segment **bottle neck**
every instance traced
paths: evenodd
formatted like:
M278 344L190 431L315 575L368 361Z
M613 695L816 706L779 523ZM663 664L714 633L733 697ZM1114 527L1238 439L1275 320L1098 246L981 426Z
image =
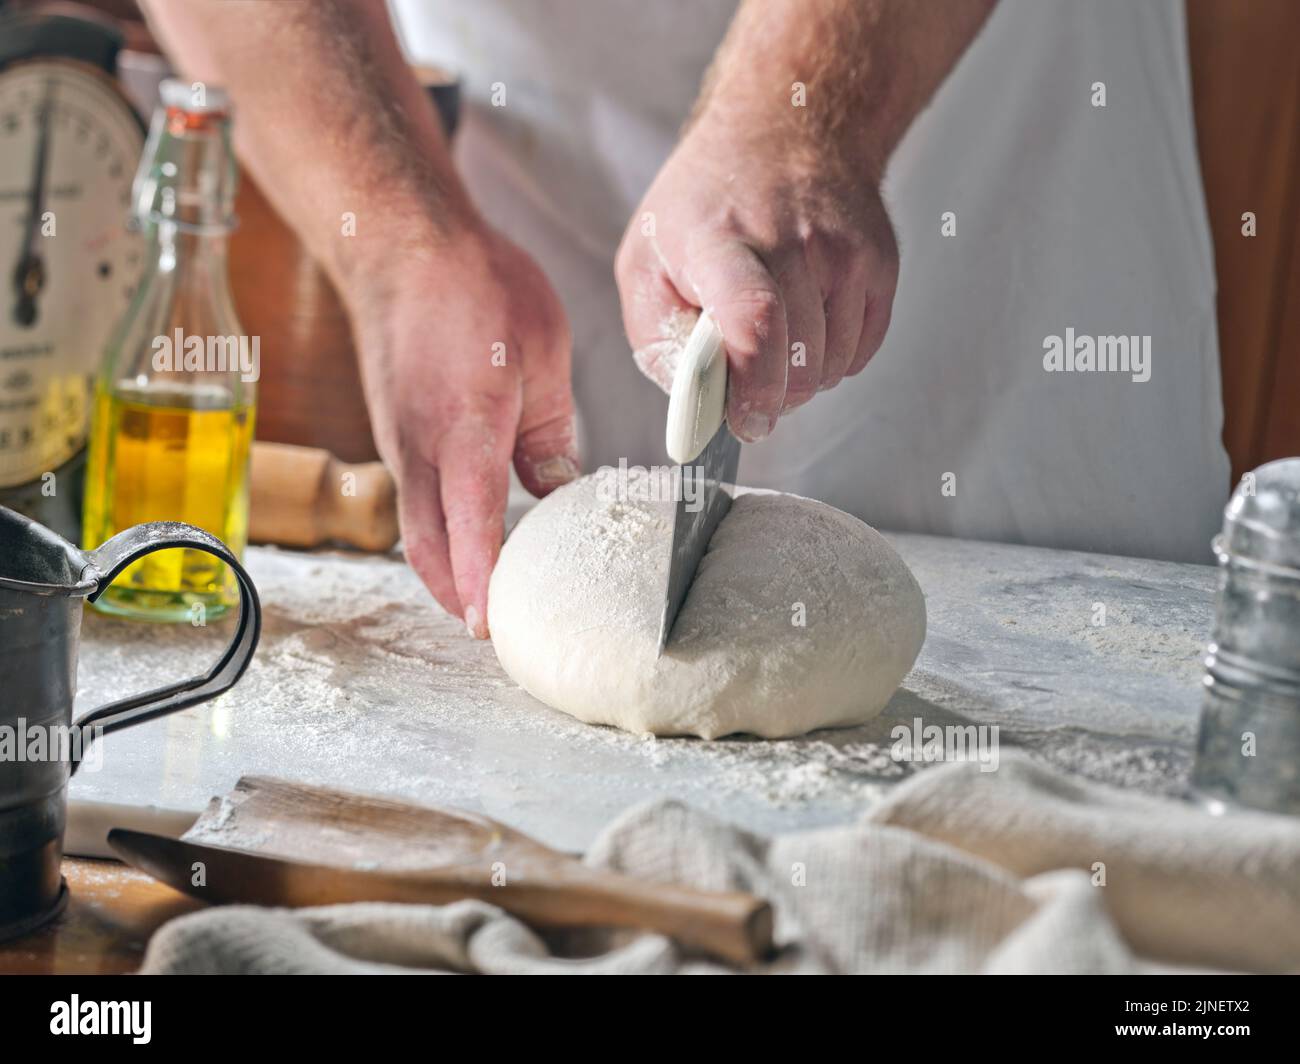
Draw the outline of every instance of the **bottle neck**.
M151 247L151 282L160 283L187 316L194 311L203 323L215 324L232 317L227 264L228 233L234 228L233 203L237 174L231 143L231 123L225 112L195 112L167 106L156 113L145 155L136 180L136 216Z
M207 292L219 298L228 292L227 237L224 233L215 231L201 232L181 227L172 222L162 221L153 224L153 266L159 275L168 276L176 291L187 291L197 294Z
M187 237L196 236L211 241L225 237L234 226L233 205L237 174L231 142L230 120L224 113L196 114L170 107L157 113L135 186L136 215L147 231L152 229L160 246L169 245L191 251Z

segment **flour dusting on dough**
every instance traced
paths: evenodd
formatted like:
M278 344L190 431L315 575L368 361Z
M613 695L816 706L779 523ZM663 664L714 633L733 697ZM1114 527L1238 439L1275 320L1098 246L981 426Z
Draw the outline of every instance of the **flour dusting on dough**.
M645 471L628 471L625 492L617 470L606 469L561 488L522 519L503 548L489 591L489 620L498 657L508 674L537 699L590 723L611 724L632 732L712 738L740 732L775 738L867 721L879 713L914 661L925 635L924 600L912 574L882 536L857 519L818 502L776 493L742 493L718 527L678 617L668 649L656 655L671 540L673 503L666 493L653 490Z

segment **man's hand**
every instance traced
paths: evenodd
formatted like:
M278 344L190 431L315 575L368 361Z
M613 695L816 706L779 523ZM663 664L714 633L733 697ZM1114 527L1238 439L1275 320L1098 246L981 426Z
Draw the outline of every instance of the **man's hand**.
M726 340L730 370L728 419L733 431L751 443L770 434L778 416L862 369L880 346L887 328L898 272L898 251L890 223L874 182L813 150L796 152L760 123L748 130L732 122L716 122L706 115L692 127L661 171L634 216L615 262L627 332L641 369L667 391L675 368L674 319L699 307L711 310Z
M378 448L398 483L402 536L408 559L444 608L463 617L472 635L486 638L486 588L501 545L511 460L525 488L540 497L579 473L570 385L570 335L562 306L542 273L524 252L480 225L428 250L395 257L391 268L356 272L346 296L361 349L363 372Z
M151 22L186 75L229 87L239 112L235 127L242 160L331 277L349 309L377 444L398 483L402 532L407 556L444 608L463 617L474 636L486 638L486 587L501 544L510 461L526 487L539 496L578 474L569 379L569 333L560 303L533 261L484 225L455 173L432 105L411 74L393 37L384 0L320 0L299 4L144 0ZM344 216L355 219L355 236L339 226Z
M862 369L884 340L898 274L898 247L878 190L886 162L903 133L984 22L993 0L744 0L706 78L692 122L629 223L615 263L625 326L640 369L668 389L688 318L696 309L709 309L721 327L729 359L728 423L741 438L752 442L770 434L779 415Z

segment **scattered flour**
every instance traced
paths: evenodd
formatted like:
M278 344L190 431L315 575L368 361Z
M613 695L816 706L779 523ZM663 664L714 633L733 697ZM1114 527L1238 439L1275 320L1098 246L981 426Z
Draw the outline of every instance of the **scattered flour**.
M628 805L658 797L674 797L758 831L853 820L912 767L889 761L889 726L919 714L929 723L1000 723L1003 740L1095 779L1163 794L1176 790L1189 765L1199 702L1199 658L1211 624L1214 569L1080 556L906 535L893 539L926 590L931 632L917 665L883 716L871 725L778 742L738 738L705 743L690 739L647 740L609 728L592 727L540 706L503 675L490 645L465 639L463 626L437 609L413 573L396 557L251 549L248 560L264 604L264 640L244 681L216 702L106 738L103 772L77 774L73 798L197 810L252 772L482 811L557 846L577 850ZM208 669L229 635L224 621L202 629L129 624L86 611L78 711ZM1090 631L1091 602L1108 603L1107 628Z

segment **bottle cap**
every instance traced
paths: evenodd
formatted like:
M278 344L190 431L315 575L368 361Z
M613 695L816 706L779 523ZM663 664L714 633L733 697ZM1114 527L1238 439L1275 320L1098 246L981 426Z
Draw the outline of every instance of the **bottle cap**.
M169 78L160 83L159 91L162 104L169 109L177 109L194 114L219 114L229 110L230 104L228 93L220 87L208 85L199 81L189 82L174 78Z

